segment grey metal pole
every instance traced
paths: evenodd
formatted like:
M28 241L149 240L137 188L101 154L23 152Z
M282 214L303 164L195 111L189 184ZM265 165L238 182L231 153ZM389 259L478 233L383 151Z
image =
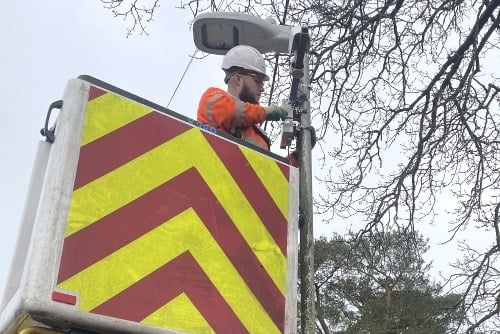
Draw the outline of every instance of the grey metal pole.
M314 277L314 247L313 224L313 207L312 184L311 134L310 90L309 55L307 51L304 56L304 75L302 79L303 91L306 97L300 117L302 136L300 144L300 174L299 188L300 196L299 200L302 213L303 224L300 230L300 250L299 257L301 272L301 330L303 334L311 334L315 333L315 300Z

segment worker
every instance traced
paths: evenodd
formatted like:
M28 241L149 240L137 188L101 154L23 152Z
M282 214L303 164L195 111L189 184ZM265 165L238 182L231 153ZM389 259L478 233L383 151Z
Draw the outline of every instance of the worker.
M283 120L289 115L285 109L275 105L264 107L259 104L260 97L264 90L264 82L269 80L266 70L265 60L258 50L250 46L238 45L229 50L224 57L221 66L225 74L224 81L227 85L227 91L214 87L208 88L202 96L199 103L197 114L197 121L212 126L219 130L233 135L261 148L266 150L270 149L270 139L260 126L263 121L276 121ZM288 156L292 165L298 166L298 158L295 152Z

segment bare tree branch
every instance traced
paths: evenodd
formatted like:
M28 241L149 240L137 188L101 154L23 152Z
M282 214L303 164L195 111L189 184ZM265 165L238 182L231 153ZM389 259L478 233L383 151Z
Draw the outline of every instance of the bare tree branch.
M357 232L360 237L390 229L415 230L424 222L434 222L441 225L448 224L448 240L464 240L471 229L484 233L484 250L461 241L460 250L463 255L452 267L457 271L449 279L450 287L465 294L460 306L469 316L468 323L459 324L456 330L486 330L500 327L498 312L498 297L500 293L500 275L498 271L500 233L498 228L500 195L500 118L499 77L491 63L498 61L500 36L500 0L378 0L330 1L308 0L282 2L271 0L192 0L180 2L180 7L190 10L194 16L203 11L225 11L244 12L261 17L274 17L280 22L308 27L311 38L310 62L311 68L311 106L313 110L313 124L317 127L320 140L315 150L323 150L321 164L324 168L318 176L316 211L324 219L354 218L365 223ZM149 6L139 5L139 0L127 4L118 0L104 0L105 4L117 15L132 19L134 24L129 33L139 30L142 34L159 1ZM289 56L267 55L271 66L275 70L268 101L281 101L287 97L290 87ZM276 138L278 129L271 127L270 131ZM449 205L443 209L444 195Z

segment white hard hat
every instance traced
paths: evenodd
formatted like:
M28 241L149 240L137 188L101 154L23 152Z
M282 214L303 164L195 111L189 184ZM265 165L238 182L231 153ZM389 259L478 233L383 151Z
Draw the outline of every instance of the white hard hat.
M226 54L223 59L221 68L226 71L233 67L237 67L256 72L265 76L264 80L268 80L270 79L266 72L266 67L264 58L258 50L250 46L243 45L239 45L230 49Z

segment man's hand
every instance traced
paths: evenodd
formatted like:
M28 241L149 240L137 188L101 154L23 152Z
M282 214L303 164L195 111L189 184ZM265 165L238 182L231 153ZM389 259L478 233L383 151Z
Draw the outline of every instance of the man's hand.
M265 113L265 119L268 121L274 121L285 120L288 115L288 111L284 109L275 105L271 105L267 107L264 107Z

